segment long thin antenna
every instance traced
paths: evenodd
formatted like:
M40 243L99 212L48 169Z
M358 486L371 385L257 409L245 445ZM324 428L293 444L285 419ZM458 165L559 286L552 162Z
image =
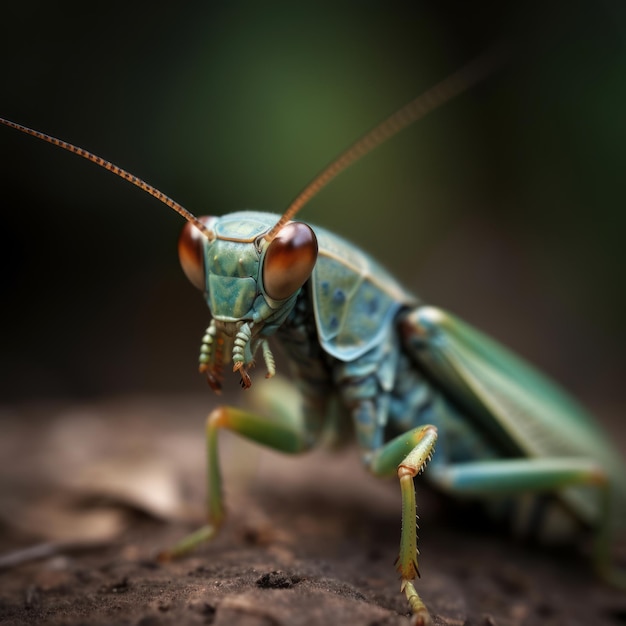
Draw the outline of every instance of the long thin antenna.
M266 241L271 241L282 227L329 182L349 166L406 127L479 82L489 75L503 63L506 57L501 46L497 46L478 57L394 113L354 143L312 180L292 202L276 224L265 236Z
M86 150L65 141L6 119L0 117L0 123L66 150L84 158L126 180L159 200L191 223L211 241L215 239L215 234L209 229L195 216L181 205L151 185L116 165Z

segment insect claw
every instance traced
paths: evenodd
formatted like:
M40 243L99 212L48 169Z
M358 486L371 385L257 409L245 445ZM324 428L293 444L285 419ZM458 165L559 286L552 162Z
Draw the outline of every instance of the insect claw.
M242 388L247 389L251 386L251 379L250 377L245 370L241 370L241 382Z
M252 382L250 377L247 372L247 368L245 367L243 362L237 361L233 367L233 372L239 371L241 378L240 384L243 389L247 389L251 386Z

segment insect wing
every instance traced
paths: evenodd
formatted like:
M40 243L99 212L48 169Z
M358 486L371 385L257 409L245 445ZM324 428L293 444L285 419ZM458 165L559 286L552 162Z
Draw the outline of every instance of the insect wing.
M416 337L414 355L430 375L463 406L467 408L480 420L483 428L506 437L525 457L573 457L595 459L608 473L615 492L615 502L622 513L626 506L626 471L620 458L587 412L558 386L519 357L497 342L456 317L433 307L421 307L409 315L407 328L409 336ZM598 503L589 497L586 489L570 488L564 491L564 497L584 519L593 522L598 516ZM614 520L622 517L615 511Z

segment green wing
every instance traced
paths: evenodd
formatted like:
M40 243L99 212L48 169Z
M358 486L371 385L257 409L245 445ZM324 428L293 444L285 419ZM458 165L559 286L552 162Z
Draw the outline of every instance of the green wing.
M409 315L409 321L414 355L436 382L476 416L483 427L504 437L509 450L514 449L529 457L574 457L595 459L609 474L620 510L626 508L626 471L619 456L588 412L558 386L519 357L500 344L456 317L433 307L420 307ZM597 502L590 501L586 490L568 489L566 498L584 518L592 520L597 514Z

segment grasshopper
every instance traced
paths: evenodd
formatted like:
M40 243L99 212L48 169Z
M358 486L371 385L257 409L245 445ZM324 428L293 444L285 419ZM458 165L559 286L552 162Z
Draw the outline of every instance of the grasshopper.
M497 342L451 314L423 302L398 283L380 264L350 243L325 229L292 220L301 208L338 173L379 144L483 78L494 68L491 54L469 64L405 106L352 145L306 187L281 216L253 211L238 212L219 217L196 217L160 191L117 166L67 142L4 119L2 123L84 157L145 190L188 220L179 239L179 257L186 276L204 293L212 318L202 340L199 367L216 393L221 389L224 366L230 364L245 390L252 385L250 370L259 353L271 378L277 370L268 339L275 338L284 346L302 402L297 408L278 397L270 397L269 418L250 410L221 405L210 413L207 423L208 477L208 524L160 555L163 560L179 556L214 537L225 518L218 448L218 431L224 428L265 446L288 453L301 453L317 445L328 430L350 421L366 467L376 476L398 476L402 501L402 526L397 569L415 624L430 624L431 617L413 582L419 576L414 478L428 467L424 479L441 491L460 497L514 497L526 493L551 494L551 505L594 532L594 565L601 576L623 586L626 580L610 561L612 534L626 511L626 470L619 456L586 411L554 383Z

